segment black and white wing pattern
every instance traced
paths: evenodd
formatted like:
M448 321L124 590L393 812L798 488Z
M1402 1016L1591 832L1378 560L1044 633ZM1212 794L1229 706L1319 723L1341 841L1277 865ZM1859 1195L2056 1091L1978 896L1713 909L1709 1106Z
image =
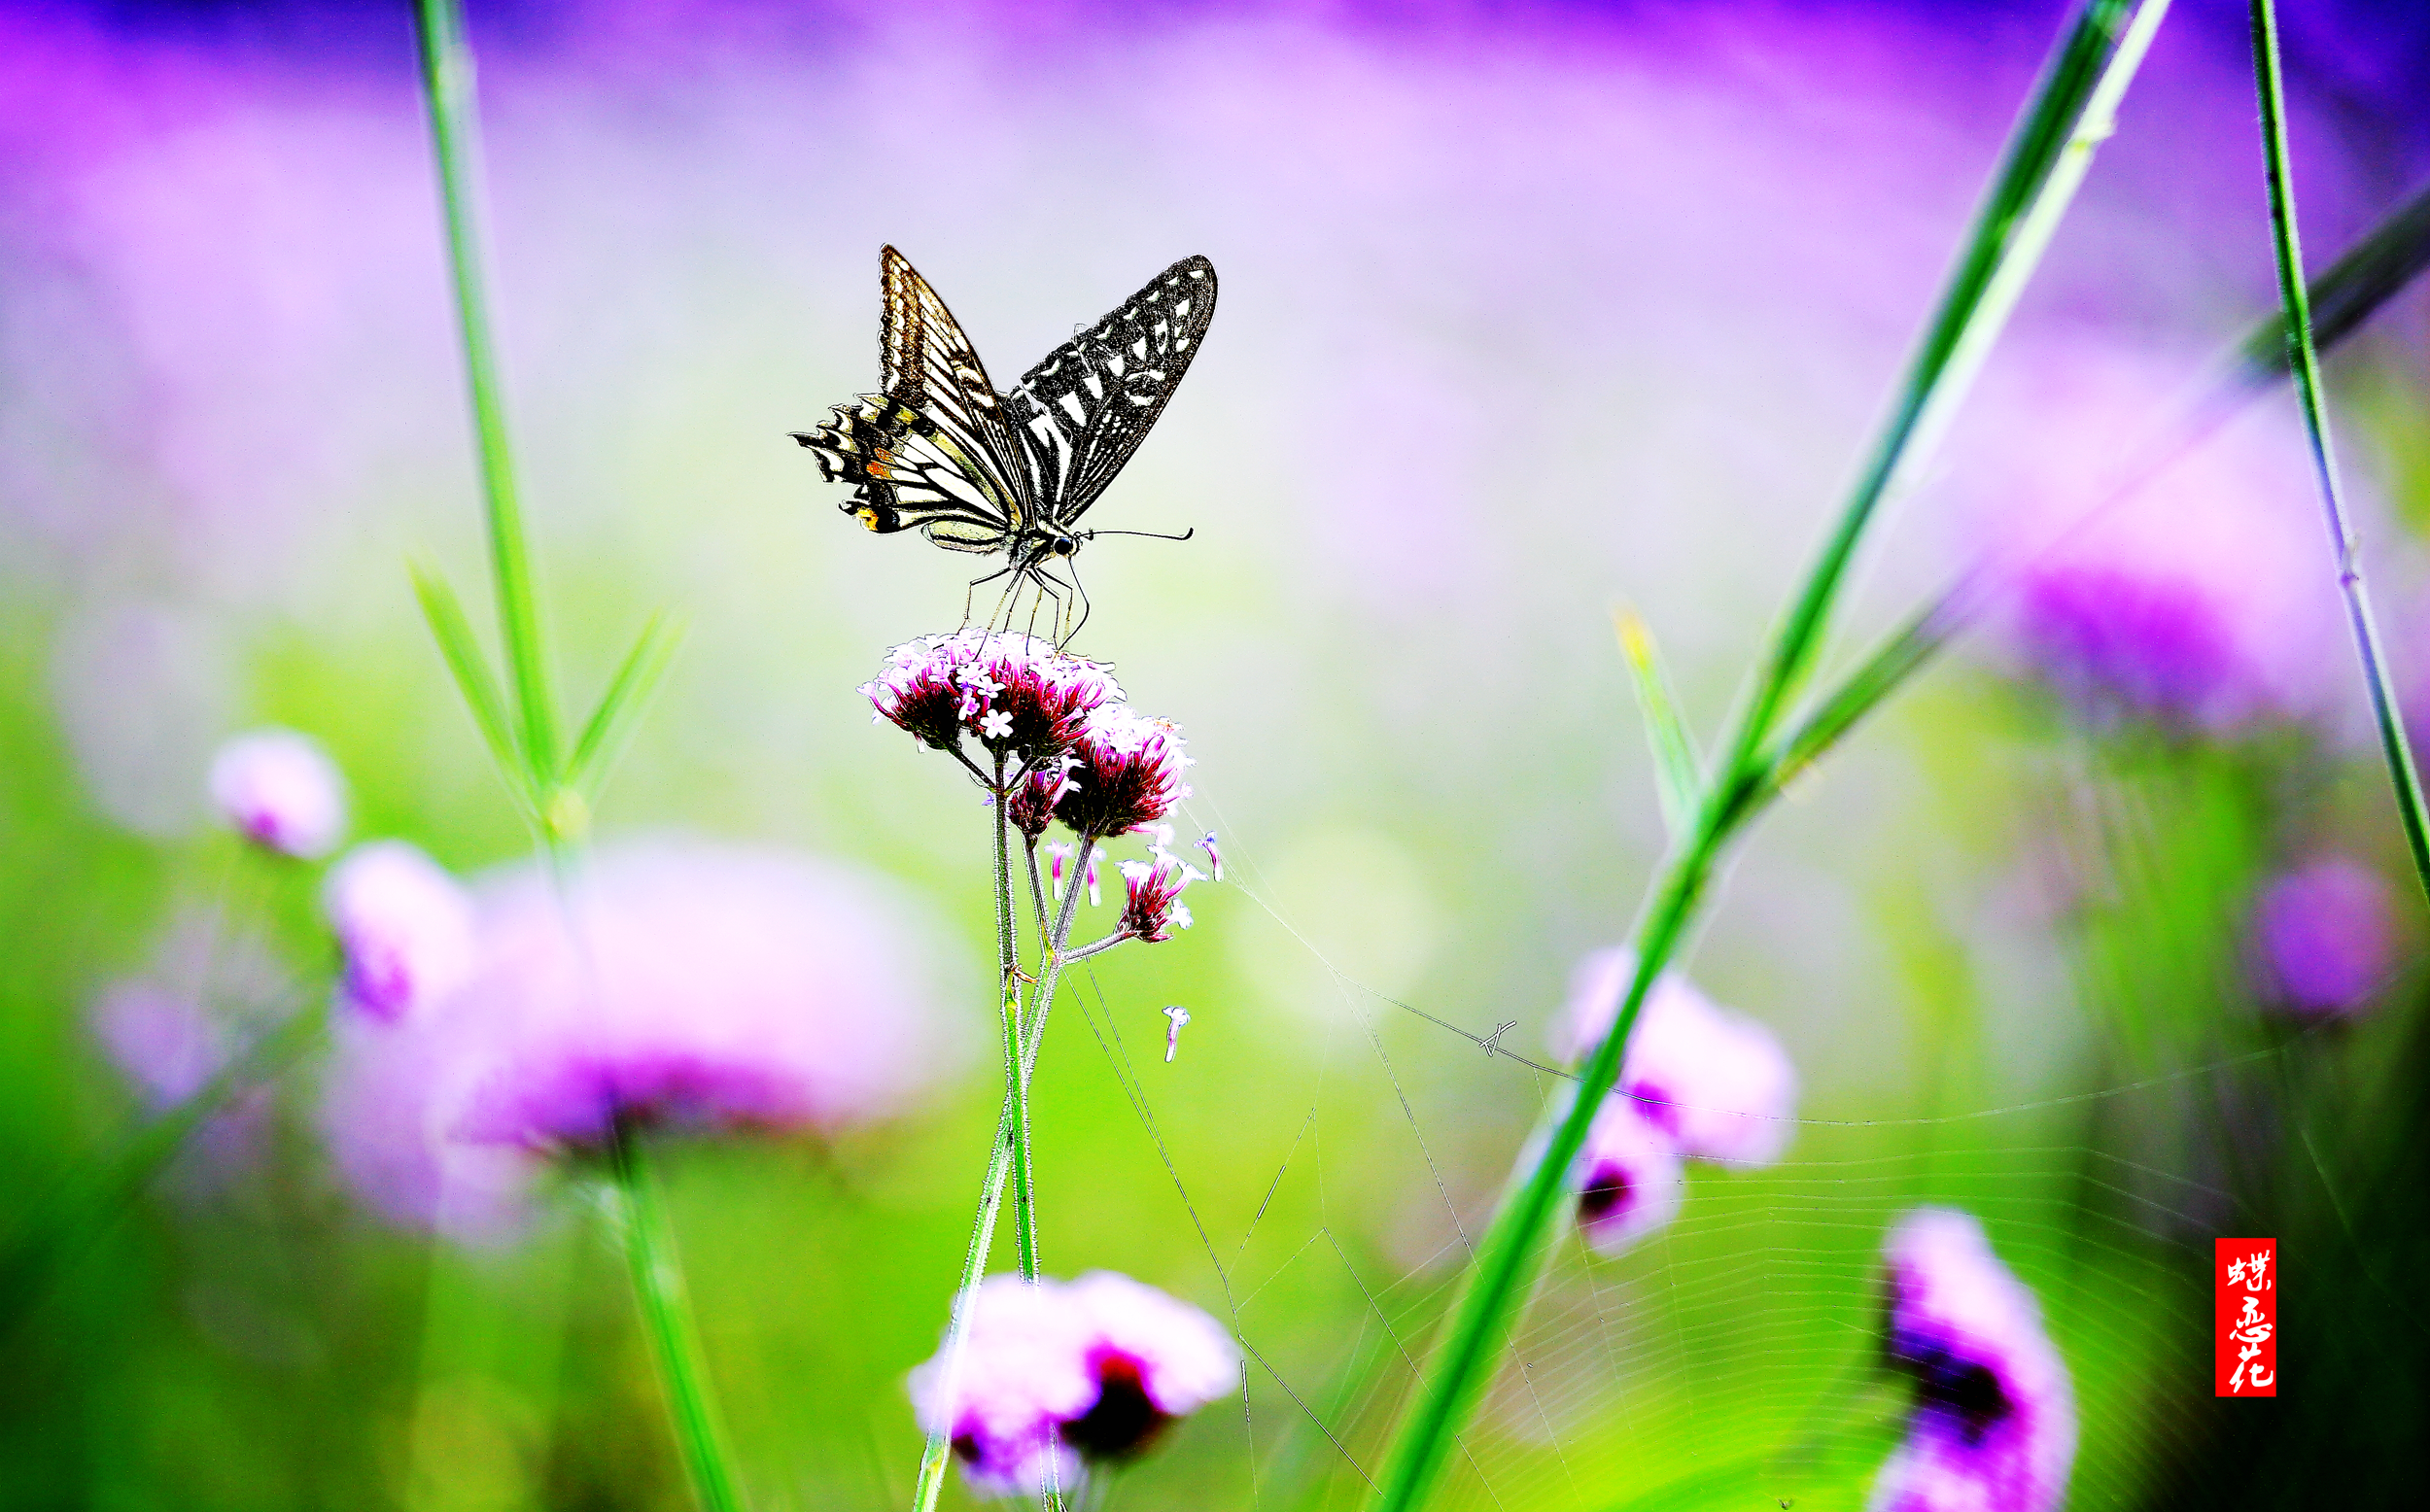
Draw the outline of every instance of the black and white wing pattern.
M824 477L852 485L855 493L841 505L874 532L888 533L917 526L933 543L979 554L1002 550L1037 518L1037 498L1026 458L977 353L940 297L901 254L889 245L883 250L882 392L834 408L833 422L793 437L815 453Z
M1207 258L1196 256L1175 262L1109 315L1040 361L1003 399L1003 413L1027 457L1044 528L1067 528L1095 501L1134 453L1186 372L1212 319L1217 290L1216 274Z

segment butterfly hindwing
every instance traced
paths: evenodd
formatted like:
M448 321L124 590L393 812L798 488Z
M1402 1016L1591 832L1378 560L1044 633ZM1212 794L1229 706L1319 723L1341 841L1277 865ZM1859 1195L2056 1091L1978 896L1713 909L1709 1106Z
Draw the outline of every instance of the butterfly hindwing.
M795 432L795 438L815 453L824 478L852 485L855 494L841 506L879 533L918 527L932 540L965 551L998 550L1010 534L1003 509L976 480L962 459L968 452L946 439L941 427L921 411L880 395L834 407L834 420L811 432Z
M1194 256L1176 262L1093 326L1058 348L1027 372L1004 400L1003 408L1035 474L1035 495L1052 525L1067 527L1094 503L1133 454L1186 372L1211 321L1217 291L1214 269L1206 258Z

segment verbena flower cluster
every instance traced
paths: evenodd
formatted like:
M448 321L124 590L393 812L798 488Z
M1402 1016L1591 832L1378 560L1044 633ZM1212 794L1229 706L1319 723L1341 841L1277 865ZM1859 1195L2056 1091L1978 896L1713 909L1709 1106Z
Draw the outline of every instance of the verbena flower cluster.
M1208 1314L1128 1277L1100 1270L1065 1284L997 1274L979 1285L964 1302L966 1330L958 1362L950 1357L951 1343L912 1374L911 1390L920 1422L926 1431L946 1433L975 1493L989 1495L1035 1495L1051 1481L1071 1489L1092 1464L1121 1462L1148 1449L1172 1423L1235 1389L1239 1360L1232 1340Z
M880 675L860 689L883 718L935 748L959 752L965 739L974 739L1017 779L1007 800L1009 819L1033 842L1056 820L1086 839L1102 839L1155 825L1188 795L1186 741L1173 724L1135 713L1109 670L1029 636L974 629L914 640L892 649Z
M2037 1302L1993 1253L1977 1220L1954 1209L1924 1208L1913 1213L1891 1234L1886 1246L1884 1361L1914 1380L1916 1391L1905 1440L1883 1466L1868 1504L1869 1512L2046 1512L2062 1499L2075 1448L2076 1425L2068 1373L2043 1330Z
M943 1064L932 996L921 967L934 952L911 946L910 909L891 905L876 878L780 851L666 841L601 847L563 881L537 866L518 867L469 890L412 847L391 841L361 848L332 870L325 900L347 958L323 1120L339 1168L376 1208L399 1220L478 1238L511 1227L548 1155L602 1144L623 1123L700 1129L833 1130L890 1115Z
M1615 1091L1596 1117L1575 1170L1580 1224L1590 1245L1603 1254L1618 1254L1675 1218L1684 1194L1684 1159L1740 1167L1757 1167L1777 1160L1790 1135L1798 1086L1795 1069L1770 1031L1753 1020L1717 1007L1678 972L1664 972L1651 987L1629 1041ZM1635 968L1635 954L1624 946L1586 955L1573 974L1570 1000L1549 1038L1554 1054L1570 1061L1585 1056L1609 1034Z

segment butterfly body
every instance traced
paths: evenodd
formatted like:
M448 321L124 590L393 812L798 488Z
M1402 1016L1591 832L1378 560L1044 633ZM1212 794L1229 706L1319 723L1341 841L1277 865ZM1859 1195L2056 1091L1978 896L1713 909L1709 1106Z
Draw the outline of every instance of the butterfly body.
M1039 582L1095 533L1076 526L1134 453L1193 361L1213 314L1217 281L1202 256L1178 260L1107 316L1048 355L1006 393L996 392L971 343L934 290L890 245L883 250L882 392L835 406L830 423L793 437L814 452L824 477L853 487L840 507L876 533L917 529L932 543L957 552L1003 556L1017 582Z

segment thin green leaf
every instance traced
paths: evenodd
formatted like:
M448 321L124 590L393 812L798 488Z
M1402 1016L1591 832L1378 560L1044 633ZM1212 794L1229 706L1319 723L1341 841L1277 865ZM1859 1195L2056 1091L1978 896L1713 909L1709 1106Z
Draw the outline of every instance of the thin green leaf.
M475 435L504 660L516 696L520 743L529 788L545 789L557 768L555 713L540 628L538 601L521 521L489 301L479 136L473 63L457 0L419 0L416 11L424 93L432 128Z
M2430 814L2399 708L2361 567L2359 547L2344 505L2326 411L2317 350L2304 273L2286 135L2275 13L2273 0L2251 0L2252 45L2268 169L2273 230L2289 357L2306 424L2337 572L2412 857L2424 894L2430 894Z
M2317 351L2327 352L2370 319L2391 297L2430 265L2430 187L2425 187L2373 228L2308 288L2312 338ZM2239 347L2237 380L2245 389L2262 390L2290 375L2290 350L2287 323L2282 313L2262 322Z
M1816 659L1856 550L1881 502L1922 466L2010 310L2097 149L2167 7L2167 0L2086 0L2076 11L2037 84L1869 461L1770 648L1699 805L1695 823L1662 869L1635 935L1638 964L1610 1034L1580 1070L1577 1096L1545 1133L1532 1165L1507 1190L1456 1302L1431 1375L1417 1391L1387 1450L1378 1504L1387 1512L1413 1512L1425 1502L1503 1345L1510 1309L1541 1262L1543 1235L1560 1204L1569 1171L1619 1070L1626 1043L1649 989L1688 931L1723 847L1768 797L1766 755L1777 722Z
M530 800L528 773L513 741L503 698L462 605L445 580L434 569L408 564L418 600L454 679L495 761L519 798Z
M574 746L563 779L565 785L593 798L619 756L638 716L667 668L681 635L681 628L663 610L653 614L609 684Z
M1648 626L1633 610L1622 606L1613 613L1622 653L1631 672L1633 686L1654 762L1659 800L1667 833L1675 839L1684 834L1696 811L1700 787L1699 759Z

